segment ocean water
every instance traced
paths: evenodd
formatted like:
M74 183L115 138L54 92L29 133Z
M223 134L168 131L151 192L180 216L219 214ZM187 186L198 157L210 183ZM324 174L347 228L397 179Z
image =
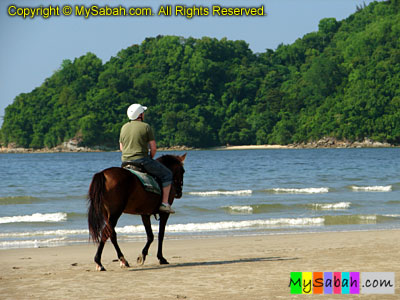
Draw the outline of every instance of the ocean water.
M275 234L328 231L374 230L400 228L400 149L396 148L380 149L299 149L277 150L189 151L185 162L184 195L173 204L177 213L170 216L166 232L167 238L201 237L215 235L242 235ZM27 247L46 247L89 242L86 196L93 174L109 167L120 165L120 152L100 153L0 154L0 249ZM117 225L118 240L123 241L145 240L145 232L139 216L123 214ZM158 222L152 217L153 228L157 232ZM184 154L181 152L168 152L168 154Z

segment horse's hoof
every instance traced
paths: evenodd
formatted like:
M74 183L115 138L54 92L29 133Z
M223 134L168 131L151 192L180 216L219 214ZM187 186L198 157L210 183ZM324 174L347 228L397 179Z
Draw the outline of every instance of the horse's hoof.
M145 261L145 256L142 254L140 254L137 259L137 264L139 265L143 265Z
M120 260L120 267L122 268L126 268L124 267L128 268L130 267L129 264L125 259L125 258L122 257Z
M101 265L96 265L96 270L99 271L106 271L106 269Z
M160 261L160 265L169 264L169 262L164 258L162 258L158 261Z

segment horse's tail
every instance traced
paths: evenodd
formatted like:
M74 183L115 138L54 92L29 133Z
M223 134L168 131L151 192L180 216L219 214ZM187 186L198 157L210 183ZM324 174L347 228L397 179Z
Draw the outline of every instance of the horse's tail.
M88 223L90 236L94 242L99 243L101 239L101 233L103 229L107 224L103 211L103 202L105 187L105 177L103 172L99 172L94 175L91 183L89 189L87 202L88 201L89 206L88 209Z

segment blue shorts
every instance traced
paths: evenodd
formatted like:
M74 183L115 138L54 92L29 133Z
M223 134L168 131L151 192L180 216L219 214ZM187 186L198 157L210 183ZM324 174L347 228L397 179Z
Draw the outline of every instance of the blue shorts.
M159 162L148 157L145 158L141 158L133 161L137 163L141 164L146 171L147 172L152 175L155 176L160 179L163 187L165 187L171 184L172 182L173 176L171 170L169 169Z

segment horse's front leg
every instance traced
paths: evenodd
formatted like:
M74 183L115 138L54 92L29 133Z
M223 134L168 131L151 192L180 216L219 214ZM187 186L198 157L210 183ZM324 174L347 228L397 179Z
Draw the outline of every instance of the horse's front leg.
M169 264L168 262L163 256L162 250L166 224L169 217L169 214L167 213L160 213L159 233L158 238L159 239L158 246L157 258L159 259L161 265L162 264Z
M148 215L141 215L143 224L145 228L147 237L147 242L145 246L142 251L142 254L139 255L137 259L137 263L140 265L143 265L145 261L147 254L148 256L148 251L150 246L154 239L154 235L152 230L150 218L152 216Z

